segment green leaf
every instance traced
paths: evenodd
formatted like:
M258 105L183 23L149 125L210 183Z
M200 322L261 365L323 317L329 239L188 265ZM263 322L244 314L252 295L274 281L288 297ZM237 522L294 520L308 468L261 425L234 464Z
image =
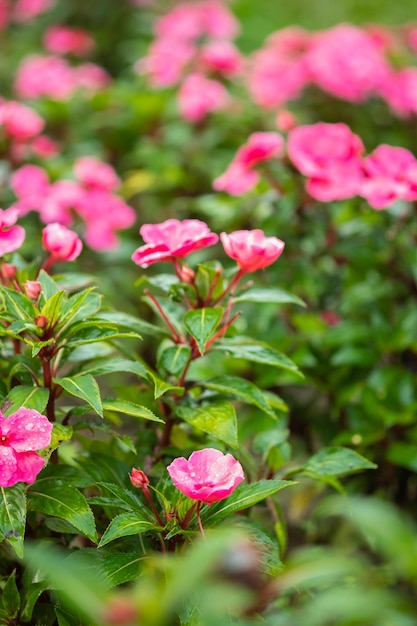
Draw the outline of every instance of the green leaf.
M103 341L108 341L112 339L129 337L132 338L140 338L137 334L132 332L128 333L121 333L116 326L109 323L100 318L91 318L85 321L76 321L68 326L60 337L59 340L66 348Z
M98 541L95 526L94 517L86 499L78 489L60 479L40 478L28 491L28 507L32 510L63 519L67 521L71 524L81 533L94 542Z
M220 267L217 262L213 262L213 267L210 263L200 264L198 266L195 279L199 294L204 302L210 294L213 301L220 297L224 290L224 282ZM213 290L213 284L215 285Z
M69 556L66 562L76 571L78 569L86 574L89 571L100 579L100 584L108 588L121 585L132 580L136 580L140 574L142 569L142 560L149 558L140 553L113 553L104 547L99 550L94 550L90 549L75 552Z
M276 288L267 289L255 288L256 289L251 289L242 293L233 299L234 303L244 302L265 303L271 303L278 304L291 303L306 307L305 303L297 296L282 289Z
M3 296L6 309L12 319L19 319L33 321L37 314L36 310L31 300L25 295L19 292L12 290L0 285L0 294Z
M145 519L137 512L129 512L120 514L113 519L103 534L98 546L101 547L120 537L139 534L152 530L161 530L160 527Z
M127 359L117 358L111 358L103 361L99 361L92 365L87 367L82 373L96 376L112 373L128 372L135 374L141 378L148 379L149 377L148 369L138 361L131 361Z
M173 376L181 374L191 357L191 349L186 345L176 345L174 346L169 346L163 350L158 360L158 369L164 369L169 374L173 375Z
M61 386L65 391L71 395L84 400L100 417L103 417L103 409L101 400L99 387L94 377L89 374L84 374L72 377L58 378L53 379L54 384Z
M120 312L105 312L101 314L102 319L112 322L122 327L127 328L141 334L157 336L165 336L168 334L167 330L152 324L135 316Z
M42 287L40 302L45 303L49 299L56 293L59 291L59 287L49 274L42 269L39 273L37 280L41 283Z
M66 295L64 291L58 291L50 298L46 301L44 305L41 309L40 314L47 318L47 324L48 328L53 328L60 318L62 301Z
M113 483L103 482L98 482L97 485L100 489L112 495L115 503L134 512L141 511L142 515L147 515L149 520L151 515L149 511L142 502L135 491L133 491L133 486L129 490Z
M276 419L276 413L271 409L267 399L259 388L251 382L239 377L225 375L225 376L216 377L204 383L204 387L217 391L224 394L231 395L246 403L254 405L274 419Z
M377 469L376 465L350 448L338 447L330 447L322 449L312 457L308 461L302 468L303 473L307 473L316 477L324 477L328 476L333 477L346 475L368 469Z
M232 514L246 509L251 507L263 500L273 495L283 489L297 483L293 481L275 480L263 480L247 485L241 485L224 501L213 509L210 508L204 512L204 519L208 522L216 524Z
M11 620L15 619L19 611L20 605L20 597L18 589L16 583L16 570L13 571L7 580L3 588L1 599L2 604L7 613L7 617Z
M207 342L213 337L218 326L222 318L224 309L220 307L211 308L207 307L202 309L192 310L187 312L184 317L184 324L190 334L193 336L197 343L201 355L205 353Z
M49 585L47 581L40 581L38 582L33 582L27 583L23 585L22 593L21 604L20 616L21 622L30 622L35 605L40 596L44 591L48 589Z
M24 488L22 483L18 483L12 487L4 488L0 488L0 532L2 536L13 548L19 558L23 558L24 544L24 537L26 521L26 500Z
M128 401L112 399L107 399L102 402L103 410L113 411L124 414L139 418L161 423L164 423L164 421L154 414L151 410L146 407L139 405L133 403Z
M150 370L148 370L148 379L153 383L154 387L154 398L157 399L169 391L172 391L178 395L182 395L184 392L184 388L177 386L171 384L161 379Z
M5 400L8 404L8 408L3 413L8 416L17 411L21 407L33 409L41 413L45 410L49 397L49 390L45 388L19 385L11 389Z
M85 320L95 314L100 310L102 297L96 293L95 288L91 287L73 295L65 302L62 308L61 323L62 324L68 325L70 321L73 322L80 320Z
M195 407L178 407L176 411L177 415L194 427L225 443L234 449L238 448L238 438L236 413L232 404L228 402L214 402L205 406Z
M225 339L216 343L216 349L227 352L235 358L248 360L253 362L288 370L302 378L304 377L295 364L287 357L267 344L262 342L257 342L244 338L235 338L233 339Z

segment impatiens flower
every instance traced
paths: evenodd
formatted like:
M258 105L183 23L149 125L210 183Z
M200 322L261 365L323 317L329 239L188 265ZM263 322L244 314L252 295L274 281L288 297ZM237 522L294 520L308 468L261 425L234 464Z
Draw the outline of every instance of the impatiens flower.
M193 44L187 41L169 38L156 39L151 45L147 56L139 59L135 65L135 71L140 74L144 74L148 76L148 80L153 87L158 88L168 87L176 84L179 80L185 67L195 55L195 48Z
M23 227L15 224L18 218L19 214L18 210L14 208L10 208L5 210L0 209L0 257L7 253L13 252L21 247L25 238L25 231Z
M72 261L78 257L82 249L82 243L77 234L73 231L58 223L50 223L42 230L42 244L45 250L50 251L50 257L53 263L59 262ZM50 261L49 265L53 264Z
M30 21L39 15L49 10L54 4L55 0L17 0L14 6L13 16L16 21L24 23Z
M417 114L417 67L407 67L395 72L391 72L379 91L381 96L385 99L387 103L394 113L401 117L407 117Z
M231 454L224 454L217 449L207 448L192 453L188 460L183 457L176 458L167 468L169 474L174 484L183 494L192 499L209 504L223 499L229 496L240 483L245 479L242 466Z
M93 50L94 46L94 42L89 33L79 28L74 28L62 25L54 25L47 29L44 34L43 41L46 50L54 54L73 54L77 56L83 56Z
M224 191L231 195L235 195L237 196L245 194L254 188L260 180L260 175L255 171L249 170L239 163L234 161L232 161L224 173L218 177L213 182L213 188L217 191Z
M52 425L45 416L35 410L22 407L16 412L7 418L0 412L0 487L10 487L19 482L33 483L44 465L44 460L36 452L50 445L51 439Z
M361 186L359 195L367 199L368 203L375 209L384 209L398 199L409 201L417 200L417 160L411 152L406 149L383 144L377 147L372 154L363 159L363 168L365 176Z
M209 113L225 109L229 102L229 96L225 87L218 81L206 78L203 74L193 73L187 76L180 88L178 95L178 104L180 115L186 120L192 123L198 122L204 119Z
M39 166L29 164L23 166L14 172L11 178L10 185L18 199L17 206L19 210L19 214L22 215L32 210L39 210L47 195L49 190L49 179L47 173Z
M8 101L0 104L0 125L4 128L6 135L12 138L20 140L26 140L35 136L41 133L44 127L44 120L32 109L18 102L12 101Z
M145 268L154 263L162 261L166 262L175 259L183 258L198 250L215 244L218 240L218 235L211 232L205 223L196 219L191 219L180 221L176 219L169 219L159 224L144 224L140 229L140 233L146 244L135 251L132 256L132 260L141 267Z
M242 72L243 68L243 57L234 45L229 40L212 40L201 49L200 60L205 70L215 72L223 76L233 76Z
M86 187L99 189L107 191L114 191L120 184L120 180L112 167L108 164L95 157L88 156L77 159L74 165L74 171L77 178Z
M288 144L288 155L298 170L308 178L307 185L307 190L313 198L325 202L349 198L354 196L358 193L362 178L361 155L364 149L361 139L351 131L349 127L342 123L331 124L321 122L312 125L304 126L298 126L289 133Z
M243 230L235 231L229 234L221 233L220 238L227 255L236 261L240 269L245 273L259 270L267 267L280 257L284 249L285 243L276 237L266 237L263 231L259 229L253 230Z

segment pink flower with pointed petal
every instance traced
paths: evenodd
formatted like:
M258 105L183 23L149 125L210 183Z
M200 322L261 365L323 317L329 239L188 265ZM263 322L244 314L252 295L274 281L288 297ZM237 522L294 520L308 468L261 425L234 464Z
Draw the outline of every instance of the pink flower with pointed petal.
M82 249L82 243L77 234L73 231L58 223L50 223L42 230L42 245L50 254L51 261L49 264L60 262L73 261L78 257Z
M183 258L196 251L215 244L218 240L218 235L211 232L205 223L196 219L191 219L180 221L176 219L169 219L159 224L144 224L140 229L140 233L146 244L135 251L132 256L132 260L141 267L145 268L154 263L162 261L165 262L171 261L176 258Z
M188 460L183 457L176 458L167 468L169 474L174 484L183 494L192 499L209 504L224 499L230 495L241 482L245 479L242 466L231 454L224 454L217 449L207 448L192 453Z
M0 257L7 253L13 252L21 247L25 238L25 232L24 228L18 225L15 225L19 215L18 209L14 208L10 208L5 210L0 209Z
M6 419L0 411L0 487L10 487L19 482L33 483L46 462L36 452L46 447L51 443L52 425L46 417L35 410L22 407Z
M235 231L229 234L224 232L220 234L220 238L227 255L236 261L240 269L245 273L260 270L270 265L281 256L285 246L284 242L275 237L266 237L263 231L259 229L254 230L243 230Z

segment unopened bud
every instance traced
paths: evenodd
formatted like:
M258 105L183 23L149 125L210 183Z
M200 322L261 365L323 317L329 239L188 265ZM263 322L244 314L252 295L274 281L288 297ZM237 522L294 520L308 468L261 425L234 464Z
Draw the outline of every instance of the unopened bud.
M16 277L17 271L17 267L14 265L6 263L1 264L0 274L1 272L1 277L6 280L12 280Z
M147 489L149 484L149 480L146 474L140 469L132 468L132 472L129 476L132 485L137 488L143 490Z
M138 609L130 598L119 596L120 597L115 597L110 600L105 610L104 619L106 625L113 626L129 626L138 624Z
M185 265L179 269L178 274L179 277L182 282L189 284L193 282L195 278L195 273L193 269L187 265Z
M35 322L37 327L42 329L46 327L48 323L48 319L47 317L43 315L40 315L35 318Z
M297 120L293 113L287 110L282 110L277 113L276 119L276 124L278 129L283 132L288 132L294 128L297 124Z
M27 280L25 284L24 285L25 292L28 297L35 301L37 301L41 292L42 288L42 284L38 281L35 281Z

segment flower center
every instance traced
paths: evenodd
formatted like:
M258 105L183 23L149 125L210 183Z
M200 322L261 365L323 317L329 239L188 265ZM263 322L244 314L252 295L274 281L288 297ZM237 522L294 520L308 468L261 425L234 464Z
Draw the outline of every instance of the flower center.
M6 445L7 441L7 437L5 435L1 435L0 438L0 445Z

